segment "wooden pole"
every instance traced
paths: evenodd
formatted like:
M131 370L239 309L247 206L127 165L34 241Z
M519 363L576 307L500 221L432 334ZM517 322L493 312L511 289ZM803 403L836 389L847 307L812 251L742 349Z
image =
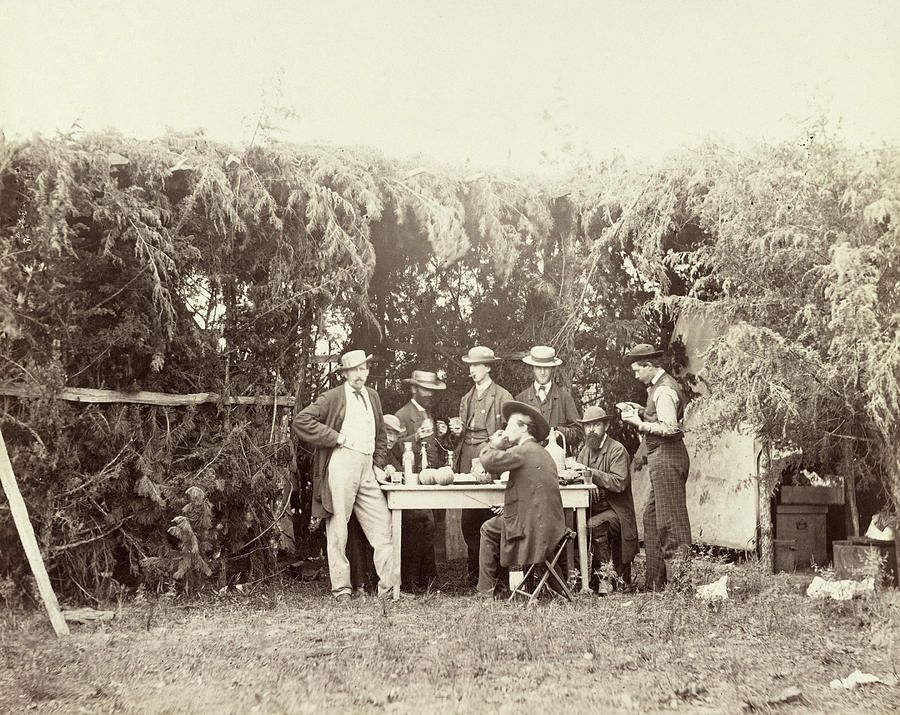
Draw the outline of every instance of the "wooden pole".
M760 543L760 559L767 572L771 574L774 570L774 556L773 527L771 515L771 496L774 486L773 482L771 444L767 440L763 442L759 458L759 463L757 484L758 488L758 515Z
M69 628L60 610L58 602L49 579L28 514L26 505L19 490L1 431L0 433L0 481L9 501L11 513L41 596L57 636L69 635Z

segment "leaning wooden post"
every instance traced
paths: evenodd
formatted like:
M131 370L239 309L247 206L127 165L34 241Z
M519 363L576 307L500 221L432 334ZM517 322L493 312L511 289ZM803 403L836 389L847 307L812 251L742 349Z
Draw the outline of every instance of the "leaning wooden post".
M758 512L760 547L760 560L768 573L774 573L774 558L773 527L771 515L771 496L773 487L771 443L766 439L763 443L759 457L758 478L757 482L758 488Z
M67 624L61 612L41 555L28 514L26 505L19 490L1 431L0 433L0 481L9 501L12 516L26 555L51 622L57 636L68 635L69 631Z

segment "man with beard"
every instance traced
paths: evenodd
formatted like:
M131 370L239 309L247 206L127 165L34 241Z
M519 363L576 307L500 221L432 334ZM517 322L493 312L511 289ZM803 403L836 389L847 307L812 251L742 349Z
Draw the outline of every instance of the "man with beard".
M593 556L591 587L601 595L606 595L612 592L612 584L608 579L597 576L600 566L611 561L616 572L626 583L630 583L631 563L638 550L638 541L635 510L632 493L629 456L624 446L606 433L610 418L601 407L592 406L586 410L584 419L580 420L585 432L585 443L576 461L598 489L593 494L588 525Z
M403 449L403 442L411 442L415 459L414 471L418 472L422 470L421 453L424 445L429 468L443 466L447 460L443 449L436 440L432 412L435 392L446 390L446 384L438 379L436 373L415 369L410 377L402 380L410 386L410 400L395 413L405 434L397 446L397 450ZM402 511L401 576L401 586L408 590L427 587L436 575L434 539L435 531L435 519L432 509L408 510Z
M475 385L460 401L460 424L451 424L451 432L458 440L455 451L455 471L459 473L472 472L472 462L489 439L505 422L501 411L504 403L512 400L512 394L492 381L490 374L492 365L500 361L491 349L483 346L476 346L469 350L461 360L469 365L469 376ZM473 586L477 585L481 525L493 515L492 509L463 509L461 517L461 528L467 547L467 582Z
M530 405L539 411L547 421L551 429L555 429L562 434L571 453L574 453L574 448L581 438L580 431L576 423L579 417L579 413L570 391L552 379L555 368L562 364L562 360L557 357L553 348L548 346L534 346L521 361L533 368L534 383L517 395L515 399Z
M685 486L689 474L690 460L684 444L683 420L685 400L680 384L662 369L659 359L663 352L648 344L640 344L630 349L624 357L637 379L647 386L646 407L639 410L627 409L622 412L623 421L635 426L642 435L651 486L649 497L643 516L647 576L646 585L647 589L661 590L669 580L677 582L685 577L690 556L691 530L686 501Z

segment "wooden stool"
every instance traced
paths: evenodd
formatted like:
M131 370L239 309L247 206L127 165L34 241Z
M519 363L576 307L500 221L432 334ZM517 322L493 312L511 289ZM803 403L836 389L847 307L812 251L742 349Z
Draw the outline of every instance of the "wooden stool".
M545 586L557 595L563 595L569 602L573 601L573 595L565 581L561 579L555 568L568 545L575 539L576 533L568 528L555 550L552 560L545 560L543 564L546 570L530 593L527 587L529 578L540 564L531 564L525 572L522 581L512 591L509 597L510 602L518 594L528 597L529 605L536 599ZM555 586L547 583L552 575L562 592L557 592Z

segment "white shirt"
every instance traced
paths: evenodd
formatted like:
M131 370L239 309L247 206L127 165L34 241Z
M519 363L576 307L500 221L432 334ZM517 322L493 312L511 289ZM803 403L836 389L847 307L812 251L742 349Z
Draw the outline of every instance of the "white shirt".
M374 454L375 434L375 424L374 413L368 398L367 391L364 386L360 394L362 401L357 397L355 390L345 381L345 390L346 406L344 419L340 431L345 436L346 440L343 446L366 455Z
M492 383L492 380L488 375L485 379L482 385L475 384L476 391L479 396L484 393L484 391L488 389Z
M678 396L675 390L667 386L661 386L654 392L654 400L657 416L657 422L653 423L646 422L640 430L658 436L667 436L681 432L678 422L677 412ZM651 386L655 385L665 372L661 367L650 382Z
M536 396L540 399L541 393L542 388L544 392L544 400L546 400L552 386L552 380L544 385L541 385L537 382L534 383L534 387Z

